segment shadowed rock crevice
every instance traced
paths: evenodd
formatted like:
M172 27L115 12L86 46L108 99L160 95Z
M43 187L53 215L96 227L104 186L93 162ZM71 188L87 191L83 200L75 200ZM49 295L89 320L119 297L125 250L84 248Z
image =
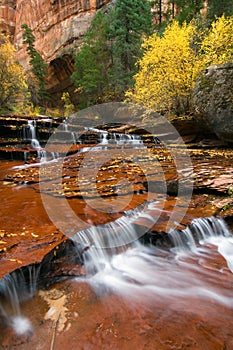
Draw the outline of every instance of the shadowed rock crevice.
M54 108L62 107L62 103L61 98L63 92L68 92L73 103L78 103L77 96L74 92L75 89L70 77L74 71L74 56L67 54L65 54L60 57L58 57L49 62L48 71L47 83L46 83L48 91L51 97L51 103Z

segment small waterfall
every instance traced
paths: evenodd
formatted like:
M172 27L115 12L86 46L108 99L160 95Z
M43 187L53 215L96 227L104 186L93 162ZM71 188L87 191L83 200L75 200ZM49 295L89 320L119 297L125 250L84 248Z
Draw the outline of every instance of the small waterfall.
M108 133L107 132L103 132L102 134L101 132L100 139L100 143L103 144L108 144L108 137L107 139Z
M29 138L27 134L28 134L28 127L27 129L24 125L22 128L22 136L21 136L23 141L27 140Z
M36 121L34 120L32 121L28 121L28 123L30 131L31 147L37 150L37 156L40 160L40 162L46 162L47 160L47 156L46 152L41 146L37 138L36 137Z
M64 131L67 132L68 132L68 128L69 128L66 120L64 120L62 126L63 124Z
M129 247L142 247L142 244L137 240L141 236L141 232L137 230L135 224L139 218L145 217L149 220L153 221L153 217L145 212L141 213L139 208L131 212L125 212L125 216L107 224L98 226L93 226L86 230L77 232L76 234L71 237L72 241L81 242L89 248L88 253L88 266L92 260L92 264L98 271L100 266L103 266L105 260L108 263L112 255L116 248ZM205 244L211 243L211 244L222 248L219 248L219 252L225 257L228 263L230 262L226 257L227 244L233 245L233 237L231 232L228 228L223 219L214 217L210 217L208 218L199 218L192 221L191 225L183 230L174 230L168 233L168 238L172 246L171 251L176 254L191 253L198 254L201 247ZM233 248L232 250L232 266L233 264ZM225 252L225 255L220 252Z
M191 230L190 227L185 228L187 229L181 230L174 230L169 233L169 235L173 244L174 248L172 249L178 253L182 251L188 251L197 252L197 248L196 244L195 239Z
M59 158L59 152L51 152L52 161L53 160L55 160Z
M11 306L13 313L19 315L20 313L20 302L32 298L36 294L37 290L38 276L39 278L40 268L34 265L30 265L22 269L17 270L5 276L0 282L0 295L6 298L10 301Z
M195 219L192 221L191 228L192 231L197 234L197 238L199 242L206 241L210 238L213 237L217 237L221 236L226 237L231 237L231 234L224 220L215 218L216 217L212 217L208 218L203 218Z
M140 135L132 135L120 133L110 133L104 130L102 130L94 128L85 128L85 130L89 131L93 131L99 135L99 143L101 144L105 144L128 145L126 144L136 147L144 147L143 141Z
M32 332L32 326L28 319L21 315L20 303L33 297L37 293L38 287L38 282L40 267L33 265L15 271L7 275L0 280L0 296L6 302L0 303L0 314L3 318L7 326L11 326L17 335L27 334Z
M223 305L233 308L233 294L231 288L221 286L228 271L226 267L212 268L213 263L217 258L216 254L220 253L226 260L226 265L233 273L233 239L232 234L222 219L214 217L195 219L187 229L180 231L175 230L167 234L173 248L169 249L150 245L143 245L137 240L138 234L133 224L135 218L131 217L133 221L129 224L122 219L102 227L96 227L85 231L79 232L72 237L72 240L85 242L89 249L85 249L84 258L86 268L90 275L87 280L96 292L101 294L107 290L128 298L140 301L141 296L148 298L159 297L173 303L182 298L182 302L197 297L206 300L210 298ZM111 243L113 248L103 249L105 245Z
M24 162L28 161L27 160L27 153L28 152L24 151Z
M167 234L171 248L152 245L143 245L138 239L142 233L137 228L137 220L143 217L149 220L154 220L144 207L134 210L125 212L124 216L110 223L78 232L71 237L80 253L80 242L82 243L83 258L87 275L74 278L79 282L89 283L96 293L101 295L107 292L114 293L132 301L139 302L153 298L166 301L166 305L186 303L186 311L193 311L192 298L206 301L210 300L233 309L233 295L232 290L233 276L227 268L233 272L233 239L232 234L223 219L214 217L194 219L190 226L181 231L175 230ZM20 302L35 295L43 277L38 266L33 265L14 272L4 277L0 282L0 295L10 303L11 312L0 303L0 312L7 324L11 326L17 334L32 332L32 328L28 320L20 315ZM226 260L226 267L215 264L219 252Z
M73 141L73 144L77 144L76 135L75 137L75 132L71 132L71 136Z
M174 230L168 233L176 251L179 252L191 251L195 253L197 252L199 246L208 243L215 245L217 245L217 242L231 241L232 235L226 224L222 219L213 217L207 218L198 218L193 220L190 226L183 230Z
M36 121L34 120L32 121L28 121L28 125L30 130L31 135L31 139L34 140L36 139Z
M86 262L86 269L91 272L96 271L100 271L106 263L108 264L113 254L119 249L125 250L128 246L138 246L138 239L142 234L139 226L137 230L134 223L140 218L146 218L152 221L154 220L148 213L141 213L140 207L135 210L130 211L126 211L124 216L114 221L104 225L96 226L92 226L88 229L78 232L70 238L79 245L81 241L84 246L89 248L84 257Z
M100 133L100 143L103 144L107 144L111 143L119 145L126 145L128 144L135 147L138 146L142 146L143 148L143 142L142 138L138 135L132 135L117 133L111 133L99 131Z

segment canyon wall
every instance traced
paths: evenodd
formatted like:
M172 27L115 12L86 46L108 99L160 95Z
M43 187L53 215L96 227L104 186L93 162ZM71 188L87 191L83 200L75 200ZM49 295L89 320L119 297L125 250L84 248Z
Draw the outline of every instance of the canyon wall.
M96 11L98 9L106 5L111 0L14 0L2 0L0 3L0 29L11 34L15 46L17 50L17 59L26 69L28 66L29 58L26 52L26 47L23 42L21 25L25 23L32 29L35 37L35 45L36 49L41 55L49 66L49 72L47 86L54 102L58 99L63 91L69 91L74 100L73 87L69 77L73 71L74 58L71 51L74 47L79 45L81 39L87 30Z
M16 0L1 0L0 3L0 30L4 32L8 33L12 36L14 35L15 27Z

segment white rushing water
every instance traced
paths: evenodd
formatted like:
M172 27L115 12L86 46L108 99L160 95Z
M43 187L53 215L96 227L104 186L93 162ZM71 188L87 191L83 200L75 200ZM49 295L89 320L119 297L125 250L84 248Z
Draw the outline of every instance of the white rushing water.
M31 334L30 333L34 331L33 330L32 326L30 322L26 317L20 316L13 316L11 319L10 324L17 335Z
M80 246L80 240L89 247L84 254L84 264L88 274L84 277L75 278L80 283L85 282L89 283L97 295L104 297L105 293L113 293L125 299L131 303L141 303L147 301L154 303L164 302L167 307L174 307L185 308L186 312L202 312L203 308L198 307L200 301L204 301L204 309L219 304L232 310L233 306L233 292L232 288L233 280L233 237L224 220L215 217L195 219L188 228L182 231L172 231L166 237L164 248L160 242L160 246L150 245L144 245L138 241L138 233L134 229L134 223L140 215L140 210L126 213L126 216L111 223L76 233L71 239ZM6 321L18 335L29 334L33 331L31 323L21 314L20 303L36 294L38 287L38 280L41 267L32 265L27 267L24 271L18 271L4 277L0 283L0 295L5 296L11 304L11 310L10 314L0 303L0 312ZM149 220L149 215L145 214ZM105 246L109 248L101 248Z
M40 160L40 162L46 162L47 160L47 156L46 152L41 146L38 139L37 140L36 133L36 121L34 120L32 121L28 121L28 125L30 130L31 142L31 147L37 150L37 156Z
M93 128L85 128L86 131L92 131L99 134L99 143L95 146L90 147L90 146L80 148L77 152L80 153L93 151L100 150L106 150L108 145L114 144L119 145L123 148L125 147L140 148L146 148L140 135L131 135L119 133L109 133L106 131ZM48 164L55 161L61 157L64 158L64 155L60 155L59 152L47 152L41 145L37 137L36 126L36 120L29 120L27 124L27 128L23 128L23 140L30 140L31 147L37 151L38 162L30 164L25 164L21 166L13 167L17 169L22 169L35 166L39 166L42 164ZM64 140L68 142L69 145L82 143L80 138L81 134L69 130L69 126L65 119L62 124L62 129L68 136L64 136ZM24 152L24 161L27 162L27 152ZM43 119L45 121L47 120Z
M95 248L95 242L85 254L85 265L91 276L82 281L88 281L95 291L99 294L109 291L131 300L141 301L143 297L149 299L155 296L171 302L175 300L183 301L197 298L203 300L211 300L233 309L233 291L231 287L233 280L233 239L230 231L223 220L217 217L195 219L190 227L182 231L171 231L169 235L173 247L167 250L153 246L146 246L136 241L125 249L121 248L120 252L114 254L108 249ZM120 245L124 248L124 241L129 233L125 231L125 235L120 235L122 240ZM97 240L101 240L101 232L99 231ZM92 228L92 237L97 234ZM91 233L89 231L86 237L90 237ZM220 259L221 264L217 263Z
M170 244L169 249L150 245L144 245L137 240L142 235L136 231L134 223L141 211L136 210L113 222L99 227L93 226L87 230L78 232L70 238L77 243L84 242L87 248L84 254L84 264L89 276L82 278L77 278L77 281L88 282L97 293L101 295L109 291L127 299L140 302L142 298L147 299L157 297L168 302L196 299L211 301L233 309L233 291L231 287L233 282L233 239L232 234L222 219L216 217L195 219L189 227L181 231L174 230L166 236ZM5 278L0 285L0 292L9 294L16 315L11 320L12 326L19 334L30 331L30 325L21 317L19 306L20 301L18 295L17 288L21 285L21 281L17 280L17 287L11 276ZM117 134L111 135L104 131L93 129L91 130L100 132L100 144L96 148L103 147L112 142L120 144L130 143L137 146L144 147L140 137ZM31 145L40 151L40 145L36 139L35 124L29 123L31 134ZM31 281L33 292L37 285L36 280L36 272ZM73 132L72 137L73 143L77 142L77 138ZM145 212L145 216L153 221L149 214ZM94 150L94 147L82 150ZM41 162L46 159L42 155ZM69 128L65 126L65 132ZM36 166L34 164L24 166ZM58 153L54 156L59 157Z
M24 317L21 313L21 302L27 300L31 298L37 293L38 289L37 283L40 271L40 266L30 265L26 267L23 273L23 270L13 271L12 273L5 276L0 280L0 296L6 299L8 303L7 309L0 301L0 314L5 324L10 326L14 331L17 335L29 334L33 332L33 328L31 323L28 318Z
M110 144L123 145L129 145L135 148L145 148L145 146L143 142L143 140L140 135L136 135L120 133L110 133L107 131L94 128L85 128L85 130L90 131L92 131L98 134L99 134L99 143L102 145Z

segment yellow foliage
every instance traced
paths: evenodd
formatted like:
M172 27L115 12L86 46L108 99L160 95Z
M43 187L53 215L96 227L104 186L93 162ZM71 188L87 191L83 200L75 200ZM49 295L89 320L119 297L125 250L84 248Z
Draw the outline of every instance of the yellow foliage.
M34 117L40 114L41 114L42 110L41 112L41 107L37 106L34 106L32 102L29 103L25 106L24 111L23 111L25 115L29 116Z
M16 104L22 102L27 91L26 76L22 66L19 65L15 60L15 50L13 46L10 42L8 37L1 34L0 39L1 43L0 46L0 106L5 107L11 103Z
M157 110L169 110L173 107L174 103L178 96L183 99L187 97L202 66L190 44L195 34L195 27L191 24L183 24L181 27L175 20L166 30L162 38L156 34L154 34L144 41L145 54L139 62L139 72L135 76L136 83L133 91L128 91L127 95L133 102L138 103Z
M223 63L228 61L232 58L233 28L233 17L227 19L222 16L214 23L208 33L204 37L201 43L196 43L194 38L198 38L197 28L194 23L180 25L175 20L167 27L162 37L156 34L154 34L145 40L143 44L144 51L144 55L138 63L139 70L135 77L135 84L132 90L126 92L126 96L127 100L153 109L160 112L165 112L173 110L177 113L187 112L189 107L191 92L197 78L204 69L211 64Z
M75 107L73 103L71 102L69 92L64 92L61 97L62 102L63 100L65 112L64 110L64 116L67 117L72 113L75 111Z
M206 66L210 65L219 64L225 63L233 59L233 16L226 18L222 16L212 23L211 29L202 42L201 47L203 54L203 59Z
M58 118L62 116L62 113L58 108L52 109L47 108L46 111L46 115L47 115L53 118Z

